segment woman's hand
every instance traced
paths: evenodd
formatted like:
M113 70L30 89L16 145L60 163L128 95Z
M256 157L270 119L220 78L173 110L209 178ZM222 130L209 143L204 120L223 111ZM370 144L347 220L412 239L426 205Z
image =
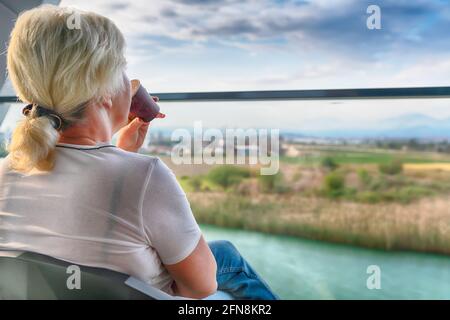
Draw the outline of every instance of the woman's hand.
M137 152L141 147L145 139L149 126L150 122L146 122L139 118L135 118L127 125L121 129L120 128L117 144L118 147L124 150L132 152Z
M122 149L128 151L133 152L137 152L141 147L145 139L146 134L147 134L150 122L146 122L139 118L135 118L127 125L120 129L118 135L117 146ZM163 118L166 116L160 112L156 118ZM154 101L157 102L159 101L159 97L153 97Z

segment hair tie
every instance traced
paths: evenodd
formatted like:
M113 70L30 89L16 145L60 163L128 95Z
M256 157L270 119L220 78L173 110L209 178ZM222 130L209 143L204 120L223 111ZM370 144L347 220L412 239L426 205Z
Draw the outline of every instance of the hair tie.
M61 130L66 122L63 119L58 113L48 108L40 106L36 104L28 104L28 105L24 107L22 111L23 115L28 116L34 107L36 111L35 112L35 117L47 116L46 117L51 121L52 125L57 131Z

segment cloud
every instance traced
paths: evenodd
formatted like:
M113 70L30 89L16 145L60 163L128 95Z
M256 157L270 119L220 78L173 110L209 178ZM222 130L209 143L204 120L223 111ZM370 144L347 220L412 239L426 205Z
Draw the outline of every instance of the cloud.
M358 59L383 59L386 52L414 49L414 52L434 50L437 48L448 49L450 44L446 39L446 33L450 26L450 17L448 4L442 1L431 1L419 0L415 1L395 0L375 1L381 7L382 17L382 30L368 30L366 26L367 15L366 8L375 2L371 0L332 0L300 1L250 0L246 1L226 0L152 0L150 6L148 1L138 0L130 2L112 2L102 0L89 3L89 8L100 13L104 12L119 24L122 30L137 41L141 38L153 36L174 40L166 45L162 44L157 48L171 47L175 41L197 43L204 45L223 45L253 51L263 48L270 50L275 47L298 51L314 51L326 52L332 50L335 55L351 55ZM72 2L79 6L83 3L74 0L63 0L63 4Z
M128 8L130 5L130 3L126 2L112 2L108 4L109 9L113 11L119 10L123 10Z
M172 18L178 17L178 15L176 11L172 8L168 7L164 8L160 11L160 12L163 17Z
M158 91L189 90L211 90L325 88L350 87L370 87L447 84L448 70L444 61L449 59L450 43L447 33L450 28L450 7L446 1L366 0L317 0L313 1L275 0L212 0L208 1L192 0L152 0L150 5L148 1L138 0L113 3L106 0L89 1L73 0L63 0L61 5L72 4L107 15L116 22L127 38L128 48L127 52L131 71L159 85ZM367 15L366 10L369 4L377 4L381 7L382 30L368 30L366 26ZM442 66L435 68L434 63ZM155 69L160 73L155 76Z
M112 19L124 33L128 44L127 55L130 76L139 78L153 92L300 89L445 85L449 85L450 63L450 8L448 1L432 0L319 0L312 1L278 0L114 0L62 0L61 5L70 5L100 13ZM202 119L208 126L242 126L279 127L319 129L324 127L360 125L376 125L386 118L411 112L419 112L442 118L450 117L449 100L425 100L369 101L344 101L339 104L321 101L198 103L162 103L169 117L155 125L176 126L191 125L193 121ZM368 30L366 26L368 4L378 4L381 8L382 30Z
M227 0L229 1L223 0L171 0L174 2L189 5L199 5L199 6L223 4L228 3L236 2L237 1L233 1Z

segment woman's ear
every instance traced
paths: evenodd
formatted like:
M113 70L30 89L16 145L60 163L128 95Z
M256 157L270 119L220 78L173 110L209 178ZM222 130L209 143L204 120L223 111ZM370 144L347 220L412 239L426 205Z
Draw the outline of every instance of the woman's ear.
M112 98L110 95L106 95L108 96L104 96L99 99L99 104L104 108L109 111L111 110L113 105Z

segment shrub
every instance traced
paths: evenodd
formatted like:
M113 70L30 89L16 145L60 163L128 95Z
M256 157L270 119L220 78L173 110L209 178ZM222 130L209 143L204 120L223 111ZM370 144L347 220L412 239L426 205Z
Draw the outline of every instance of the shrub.
M324 190L327 196L335 197L343 194L345 190L345 182L344 178L341 174L336 172L332 172L325 176L324 181Z
M356 195L356 200L361 202L368 203L377 203L381 201L382 199L381 195L379 193L371 191L365 191L361 192Z
M357 173L358 173L358 177L360 181L363 186L368 186L372 182L372 178L369 173L366 169L359 169Z
M399 190L395 193L396 197L396 201L397 200L403 203L409 203L425 196L429 196L434 194L434 192L433 191L420 186L409 186Z
M191 186L194 191L199 191L202 189L203 181L204 177L201 175L196 175L191 177L190 177L188 181L190 186Z
M258 183L259 182L254 179L250 178L251 179L243 179L241 183L232 189L236 195L246 196L250 196L258 193L260 189L260 187Z
M259 175L258 178L259 183L263 192L267 192L284 193L289 191L289 188L285 183L283 176L281 172L276 173L278 174L270 175Z
M326 157L322 159L321 163L322 167L326 168L327 169L332 170L332 171L338 168L338 165L336 161L331 157Z
M386 174L389 175L393 175L400 174L403 170L403 164L401 160L396 159L387 163L383 163L379 165L379 169L380 173Z
M297 172L296 171L292 178L292 181L299 181L302 177L302 173L299 169Z
M214 168L209 172L207 176L209 180L215 184L220 186L225 189L238 184L245 178L250 177L250 170L246 168L235 166L225 165Z
M402 203L406 204L421 198L425 196L430 196L434 194L432 190L425 188L421 186L409 186L395 189L390 189L382 191L365 191L357 193L355 199L357 201L368 203L391 202L395 202Z
M368 187L371 191L377 191L381 192L389 189L397 187L395 184L395 180L394 182L393 179L388 179L388 177L381 175L379 175L373 179Z

